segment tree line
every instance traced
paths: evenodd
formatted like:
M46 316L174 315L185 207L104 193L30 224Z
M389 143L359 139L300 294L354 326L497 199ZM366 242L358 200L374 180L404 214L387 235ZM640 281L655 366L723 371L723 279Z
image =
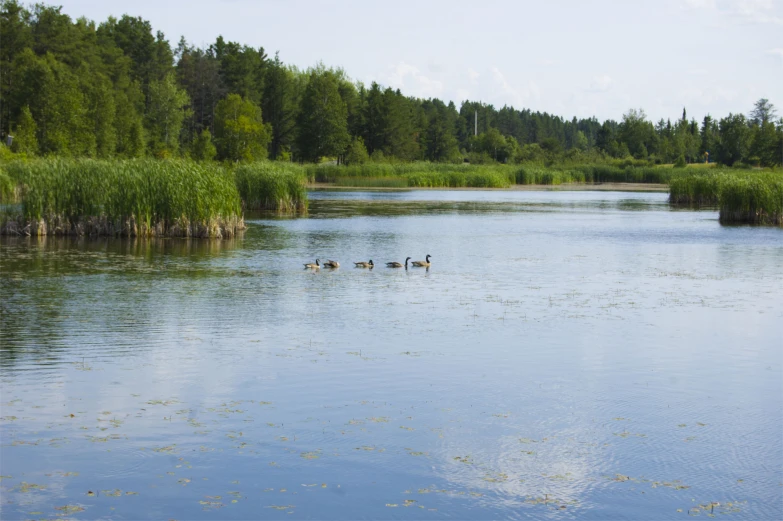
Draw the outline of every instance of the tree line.
M175 47L145 19L126 15L97 24L84 18L73 20L57 7L38 4L27 8L16 0L1 0L0 19L0 134L12 137L12 149L30 155L109 158L186 156L198 160L250 161L261 159L314 162L330 157L349 164L383 160L488 163L575 161L586 162L628 157L656 163L718 162L728 164L780 165L783 146L783 122L767 99L760 99L748 116L733 113L719 120L706 116L700 124L685 113L676 121L649 122L643 110L630 109L620 121L571 118L505 106L499 109L479 101L464 101L459 108L452 102L415 98L374 82L369 87L352 81L342 69L319 65L303 70L267 55L263 48L254 48L219 37L206 48L195 47L182 38Z

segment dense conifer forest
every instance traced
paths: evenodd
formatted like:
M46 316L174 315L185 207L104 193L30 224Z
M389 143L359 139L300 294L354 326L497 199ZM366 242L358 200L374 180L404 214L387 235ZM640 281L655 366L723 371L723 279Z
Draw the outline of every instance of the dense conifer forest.
M706 116L701 122L688 118L686 109L673 120L649 121L642 109L630 109L620 121L570 118L511 106L497 107L478 101L463 101L460 106L437 99L419 99L373 82L370 86L353 82L344 70L320 64L305 70L283 62L278 53L270 57L263 48L254 48L220 37L205 49L193 46L183 38L174 46L144 19L127 15L98 23L82 18L73 20L58 7L39 4L28 7L14 0L3 0L0 16L0 134L13 136L12 149L28 156L90 157L94 158L187 157L197 160L248 161L267 159L315 163L327 158L344 163L426 161L460 163L595 163L627 158L652 164L705 162L709 153L709 161L728 165L774 166L782 161L783 124L770 101L761 98L747 115Z

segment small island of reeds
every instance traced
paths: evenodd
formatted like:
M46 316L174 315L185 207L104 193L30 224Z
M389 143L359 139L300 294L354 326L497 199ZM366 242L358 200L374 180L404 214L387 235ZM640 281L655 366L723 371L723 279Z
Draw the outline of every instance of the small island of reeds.
M0 218L0 235L66 235L89 236L230 238L244 228L243 207L270 210L306 210L305 175L299 170L264 163L243 165L236 170L211 162L200 163L184 160L160 160L146 159L113 161L62 159L40 159L28 161L14 161L3 165L0 176L0 202L5 202Z
M725 170L710 172L682 173L670 181L670 203L699 207L704 206L718 206L720 211L719 218L722 224L742 224L783 225L783 172L770 170L763 171L743 170Z

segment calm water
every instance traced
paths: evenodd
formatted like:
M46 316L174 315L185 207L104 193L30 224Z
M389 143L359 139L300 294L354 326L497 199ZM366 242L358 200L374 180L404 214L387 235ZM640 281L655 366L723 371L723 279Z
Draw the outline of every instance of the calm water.
M314 192L309 219L251 219L245 236L235 241L18 239L0 238L1 518L150 519L445 519L529 518L578 519L686 519L689 514L751 520L783 518L783 229L719 226L716 212L671 211L663 194L576 192L420 192ZM431 269L388 270L383 263L433 255ZM311 273L301 267L316 258L340 260L341 269ZM375 270L353 269L351 261L374 259Z

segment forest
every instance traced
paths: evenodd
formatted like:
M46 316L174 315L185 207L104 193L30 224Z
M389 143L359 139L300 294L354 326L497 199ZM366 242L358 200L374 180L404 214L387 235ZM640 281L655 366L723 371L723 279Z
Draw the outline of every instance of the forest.
M747 114L729 114L721 118L688 119L686 109L673 120L650 122L642 109L629 109L620 121L571 118L509 106L498 108L479 101L463 101L460 106L437 99L418 99L374 82L368 86L352 81L344 70L319 64L304 70L282 61L280 56L219 37L206 48L197 48L183 38L174 46L146 20L126 15L99 23L82 18L73 20L58 7L39 4L28 7L14 0L2 0L0 18L0 134L14 152L27 156L112 159L153 158L187 158L197 161L251 162L265 159L303 163L335 162L346 164L424 162L490 164L502 163L585 164L630 160L649 165L715 162L727 166L777 166L783 157L783 120L768 99L760 99Z

